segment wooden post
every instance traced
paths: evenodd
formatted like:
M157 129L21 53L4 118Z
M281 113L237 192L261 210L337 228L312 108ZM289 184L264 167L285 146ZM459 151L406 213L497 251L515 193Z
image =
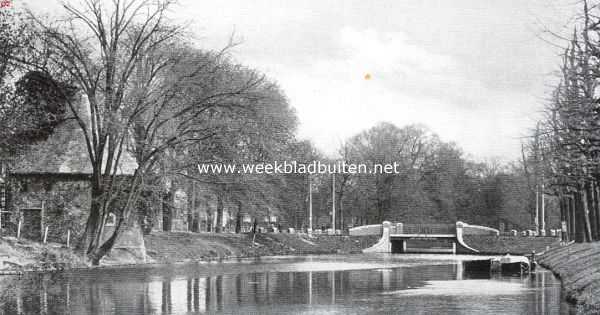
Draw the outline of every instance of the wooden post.
M70 228L67 232L67 240L66 244L67 248L70 248Z
M45 221L44 217L45 217L44 205L44 201L41 202L40 215L40 232L44 231L44 227L46 222Z
M46 226L45 229L44 233L43 242L45 244L47 243L47 239L48 231L49 226Z

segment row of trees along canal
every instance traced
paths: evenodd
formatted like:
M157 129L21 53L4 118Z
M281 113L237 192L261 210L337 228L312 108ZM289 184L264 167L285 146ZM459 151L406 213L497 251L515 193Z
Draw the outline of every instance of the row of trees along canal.
M568 230L569 239L580 242L600 240L600 232L600 103L598 85L600 78L600 9L597 3L583 1L581 11L572 30L571 37L559 37L561 44L566 43L562 59L559 79L552 94L543 118L539 123L533 135L528 151L533 166L532 170L545 188L543 193L559 199L561 219Z
M234 174L197 174L197 163L256 163L288 160L306 163L313 161L381 164L398 162L401 174L337 174L335 192L338 226L375 223L387 220L410 222L450 222L461 220L495 226L500 221L516 228L531 228L535 186L527 167L530 159L502 165L496 162L478 163L469 161L455 144L443 142L423 126L398 127L384 122L347 140L340 146L338 159L327 159L308 142L296 138L297 117L278 86L258 72L233 61L229 52L233 41L220 51L200 49L185 27L173 23L166 14L173 1L117 0L111 2L84 0L81 7L64 4L62 17L50 19L12 9L0 11L0 105L0 151L4 158L18 155L20 150L46 137L65 116L75 116L83 136L92 170L91 183L92 200L81 246L94 265L109 251L129 219L157 213L157 205L174 205L177 189L186 190L191 209L197 208L207 192L216 196L217 227L221 226L225 204L234 204L238 232L242 213L258 218L272 213L282 218L282 226L307 228L309 184L313 191L314 226L329 225L328 214L332 200L331 175L285 174L270 175ZM132 177L119 177L117 170L127 151L135 157L138 167ZM117 216L115 232L105 241L100 236L110 211ZM83 94L85 109L81 111L75 93ZM582 193L592 185L590 180L577 186ZM548 214L558 207L550 202Z

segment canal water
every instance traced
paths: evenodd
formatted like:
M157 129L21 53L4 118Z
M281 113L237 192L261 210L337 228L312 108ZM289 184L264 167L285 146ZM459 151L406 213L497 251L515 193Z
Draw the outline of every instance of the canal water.
M202 314L206 313L277 314L570 314L574 311L561 295L560 281L545 269L528 276L510 276L470 274L463 269L461 260L473 258L466 256L420 255L360 254L356 255L340 255L254 258L213 263L77 271L47 274L31 274L19 277L9 276L0 277L0 314Z

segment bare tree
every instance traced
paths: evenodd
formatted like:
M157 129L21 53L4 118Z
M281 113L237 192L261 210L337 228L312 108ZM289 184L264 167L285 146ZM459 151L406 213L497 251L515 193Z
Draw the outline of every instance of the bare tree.
M241 106L241 100L251 97L251 90L262 82L263 78L254 72L248 72L243 76L230 76L239 69L229 63L222 62L225 57L225 51L216 53L213 57L190 62L188 56L194 53L186 42L184 28L170 23L166 16L168 9L174 2L170 0L116 0L108 3L96 0L84 0L79 7L65 3L66 18L47 23L30 12L30 18L35 27L38 41L31 48L31 53L14 57L13 61L25 67L41 71L77 86L81 91L85 100L82 109L78 99L68 99L68 107L75 118L85 139L87 151L92 168L91 185L92 202L82 245L92 264L96 265L112 248L117 238L133 219L131 215L143 188L145 176L157 169L161 156L178 151L180 147L208 139L219 132L206 123L211 110ZM129 153L135 156L137 167L131 176L123 176L122 168ZM104 227L110 213L116 214L116 229L106 238ZM228 71L220 71L218 76L211 76L224 67L229 67ZM225 81L230 81L222 89L218 84ZM40 56L48 57L40 64ZM199 89L201 93L188 93Z

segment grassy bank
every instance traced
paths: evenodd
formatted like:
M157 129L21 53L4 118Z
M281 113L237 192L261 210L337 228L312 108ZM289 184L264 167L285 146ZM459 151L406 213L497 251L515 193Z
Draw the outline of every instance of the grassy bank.
M144 237L148 256L152 261L160 263L168 263L238 257L285 255L323 254L338 253L360 253L363 249L372 245L378 240L378 236L358 237L317 235L310 237L304 235L280 233L276 234L268 233L256 234L255 238L250 234L234 234L224 233L220 234L206 233L190 233L166 232L164 233L154 233Z
M23 239L17 239L13 237L4 237L0 239L0 274L12 273L16 273L24 271L47 270L59 270L78 267L83 267L87 266L83 258L77 255L71 250L63 247L59 244L43 244Z
M163 232L158 232L144 237L148 263L176 263L196 261L216 260L226 258L283 255L327 254L336 253L359 253L376 242L380 236L341 236L315 235L311 238L306 235L281 233L259 233L253 238L252 234ZM0 242L0 272L32 270L52 270L88 266L83 258L72 251L57 244L42 244L22 239L2 238ZM556 246L559 241L555 238L544 238L480 236L465 236L465 243L484 254L530 254L533 249L540 254L549 246ZM130 257L131 253L121 250L115 250L102 261L102 265L125 265L142 263L144 260L139 257Z
M147 251L146 263L176 263L224 259L224 258L284 255L327 254L336 253L360 253L362 249L370 246L378 240L377 236L358 237L321 235L312 237L295 234L274 234L268 233L258 234L254 237L250 234L235 234L225 233L219 234L205 233L163 232L145 236L145 243ZM76 268L85 268L89 266L83 257L74 253L72 249L62 247L60 244L43 244L23 239L17 239L13 237L0 238L0 274L12 274L27 271L49 271ZM102 260L102 265L112 266L138 264L142 263L143 259L131 255L128 251L114 250L111 254Z
M580 311L585 314L600 314L600 243L594 243L572 244L571 245L555 247L543 254L538 260L542 266L546 267L553 271L557 276L561 278L567 298L570 302L577 303Z

